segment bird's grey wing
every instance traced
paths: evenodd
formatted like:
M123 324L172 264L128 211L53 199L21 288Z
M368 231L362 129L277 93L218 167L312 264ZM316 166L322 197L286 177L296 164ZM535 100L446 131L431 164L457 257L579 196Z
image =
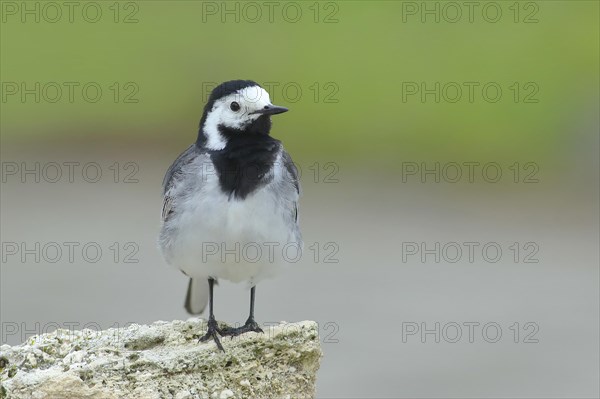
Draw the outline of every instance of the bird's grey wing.
M181 154L179 156L168 169L163 180L163 196L162 219L163 223L167 221L171 214L175 213L174 190L177 184L184 176L186 167L202 152L195 144L193 144Z
M298 173L297 168L290 156L283 148L282 151L282 158L285 168L287 172L287 176L289 180L295 188L297 194L300 194L300 185L298 177Z
M292 219L295 223L297 228L299 215L298 208L298 203L300 192L300 184L298 176L298 172L297 168L292 159L290 155L282 148L282 160L284 164L284 170L285 180L286 184L291 185L293 192L291 196L291 205L290 210ZM297 233L299 237L299 228Z
M202 176L193 176L199 173L204 173L204 166L201 162L205 162L208 158L204 151L193 144L176 159L167 171L163 181L163 190L162 227L159 239L159 243L164 255L168 262L171 255L170 245L172 236L177 229L177 226L167 223L173 215L177 213L177 200L185 196L190 187L187 183L192 182L196 189L203 180ZM190 278L185 303L185 309L191 314L198 314L202 313L208 301L208 284L206 279Z

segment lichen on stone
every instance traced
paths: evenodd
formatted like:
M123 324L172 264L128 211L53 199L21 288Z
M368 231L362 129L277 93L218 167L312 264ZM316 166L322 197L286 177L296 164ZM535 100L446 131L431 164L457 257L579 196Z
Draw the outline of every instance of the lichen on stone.
M2 346L0 352L0 399L69 397L74 398L176 398L180 399L211 398L310 398L314 397L316 376L322 354L320 349L317 324L313 322L284 323L265 329L265 334L249 333L233 339L221 339L226 352L219 352L213 342L199 343L198 339L206 330L206 323L199 319L190 319L186 321L158 322L148 325L132 325L125 328L100 331L75 331L61 330L35 337L18 346Z

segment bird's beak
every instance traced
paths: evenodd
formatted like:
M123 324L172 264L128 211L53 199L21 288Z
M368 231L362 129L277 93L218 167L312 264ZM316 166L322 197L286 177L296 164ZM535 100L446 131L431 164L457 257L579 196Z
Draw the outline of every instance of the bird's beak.
M263 109L255 111L249 114L273 115L283 113L288 111L288 108L283 107L270 104L266 106Z

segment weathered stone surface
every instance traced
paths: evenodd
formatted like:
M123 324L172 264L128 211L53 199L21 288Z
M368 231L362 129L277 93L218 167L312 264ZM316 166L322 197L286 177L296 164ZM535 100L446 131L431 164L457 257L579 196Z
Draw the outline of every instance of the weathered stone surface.
M234 339L226 338L222 340L226 353L219 352L213 342L198 343L198 337L206 330L206 324L197 318L188 321L158 322L148 325L133 325L127 328L98 331L87 330L79 331L60 330L32 338L22 345L0 347L0 399L32 398L172 398L181 399L204 398L218 399L239 398L310 398L314 396L316 376L322 354L320 349L317 324L313 322L283 323L266 329L264 334L248 333Z

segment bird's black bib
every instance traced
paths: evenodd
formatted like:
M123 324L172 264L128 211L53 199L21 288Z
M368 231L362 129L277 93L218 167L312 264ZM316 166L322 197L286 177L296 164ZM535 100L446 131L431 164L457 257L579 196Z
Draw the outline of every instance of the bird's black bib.
M275 162L277 155L280 150L280 142L266 134L243 132L238 132L231 134L224 132L227 136L227 145L223 150L211 151L210 155L219 178L220 187L223 192L231 198L245 199L248 195L270 182L273 178L271 171Z

